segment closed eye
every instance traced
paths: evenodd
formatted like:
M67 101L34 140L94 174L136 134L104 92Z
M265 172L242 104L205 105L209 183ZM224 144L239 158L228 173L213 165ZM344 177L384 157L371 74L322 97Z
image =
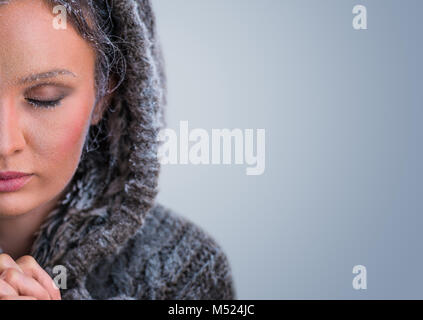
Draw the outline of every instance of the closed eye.
M29 102L28 103L35 107L52 108L58 106L63 99L63 97L56 100L39 100L27 98L25 99Z

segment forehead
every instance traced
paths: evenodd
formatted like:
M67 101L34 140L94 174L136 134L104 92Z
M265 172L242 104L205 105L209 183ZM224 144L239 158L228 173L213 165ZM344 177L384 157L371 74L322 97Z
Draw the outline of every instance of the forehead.
M55 28L53 22L57 14L53 13L52 9L41 0L14 0L7 4L0 5L0 50L0 80L9 80L13 77L26 74L26 70L35 68L41 71L52 68L69 68L73 66L76 73L93 72L94 54L92 47L83 39L68 22L65 30Z

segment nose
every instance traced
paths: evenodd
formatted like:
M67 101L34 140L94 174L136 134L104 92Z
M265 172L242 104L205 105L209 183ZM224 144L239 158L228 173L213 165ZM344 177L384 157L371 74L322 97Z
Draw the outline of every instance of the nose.
M25 140L23 134L22 129L19 123L19 115L15 104L12 99L0 99L0 158L7 157L19 152L22 150L25 144Z

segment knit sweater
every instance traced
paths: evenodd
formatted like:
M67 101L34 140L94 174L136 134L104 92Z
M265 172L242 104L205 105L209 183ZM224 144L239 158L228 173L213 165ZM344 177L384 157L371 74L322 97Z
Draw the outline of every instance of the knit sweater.
M55 277L54 267L59 265L65 267L67 278L66 289L61 289L62 299L235 299L235 291L229 262L222 249L207 232L189 220L156 202L160 166L158 150L160 145L159 132L165 127L166 81L162 52L156 29L155 17L149 0L113 0L110 8L111 32L125 58L125 77L100 122L91 127L87 137L95 137L96 148L92 149L85 146L76 173L66 188L65 194L54 210L50 212L35 235L30 253L51 277Z
M88 297L103 299L111 297L145 299L234 299L234 290L228 261L222 250L206 232L186 219L158 204L148 214L144 224L119 254L110 256L98 264L87 279L86 287L90 294Z

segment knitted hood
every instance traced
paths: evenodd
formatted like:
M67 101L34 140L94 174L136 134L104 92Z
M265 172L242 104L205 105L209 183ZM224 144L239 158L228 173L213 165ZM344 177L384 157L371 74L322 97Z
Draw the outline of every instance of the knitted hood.
M116 254L142 225L149 210L153 207L158 190L158 178L160 167L158 156L158 133L165 125L163 114L163 107L166 103L165 91L166 87L161 50L156 31L155 20L150 0L113 0L110 8L115 37L125 40L118 43L126 59L126 76L114 96L100 123L90 128L89 134L95 137L96 145L94 150L84 150L79 166L72 180L65 189L66 193L56 209L49 214L36 234L32 249L30 253L49 274L54 278L53 267L60 264L67 269L67 290L63 291L62 298L72 291L72 296L84 284L86 275L103 258L111 254Z

